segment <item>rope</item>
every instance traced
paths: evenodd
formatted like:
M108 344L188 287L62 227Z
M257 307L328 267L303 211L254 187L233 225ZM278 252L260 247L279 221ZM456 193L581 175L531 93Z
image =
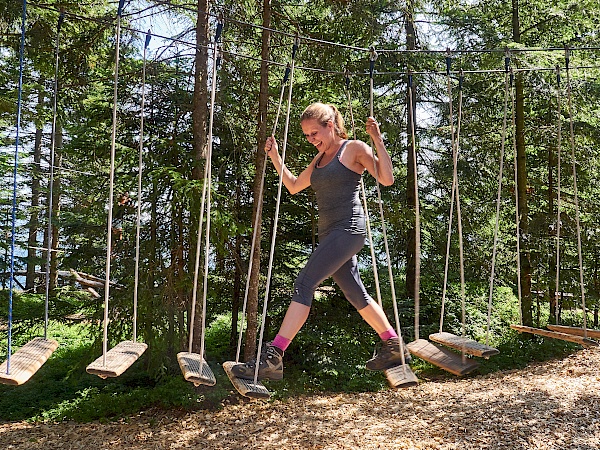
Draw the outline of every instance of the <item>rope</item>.
M272 273L278 222L284 173L285 169L285 160L289 127L289 123L291 107L293 80L296 53L299 45L299 38L296 38L293 46L290 73L290 77L288 93L286 118L282 148L282 158L280 174L279 175L278 188L271 244L267 277L263 307L260 331L256 360L254 378L254 385L258 382L259 363L264 334L265 325Z
M562 134L562 115L561 106L560 83L560 68L556 67L557 93L557 211L556 234L556 270L554 300L555 298L555 315L557 325L559 322L559 312L558 303L560 290L559 286L560 276L560 240L561 218L561 156Z
M245 318L249 294L250 282L253 266L253 262L260 220L261 219L258 211L262 210L264 184L267 162L267 157L266 154L263 160L262 172L257 201L258 203L257 212L254 223L251 248L249 258L249 263L246 281L245 293L242 310L240 332L238 336L238 341L236 355L236 363L238 363L240 357L242 341L242 334L245 324ZM282 105L285 88L289 78L290 71L290 67L288 64L283 78L280 91L280 95L274 123L272 133L273 136L276 132Z
M376 293L378 304L383 307L377 264L373 246L373 241L370 227L370 223L368 220L368 208L366 200L366 194L362 177L361 178L361 187L362 191L364 208L367 221L366 223L370 242L370 248L373 268L374 280L376 288ZM375 63L378 55L373 47L372 47L369 64L369 81L370 85L369 92L370 115L373 116L373 94L374 90L373 85L373 78ZM379 204L381 204L381 198L379 188L378 172L376 164L374 164L374 169L376 181L376 187L378 195L377 199ZM371 144L373 148L373 143L371 139ZM375 155L373 149L373 157Z
M23 83L24 51L25 32L27 11L26 13L26 0L23 0L22 15L21 40L19 55L19 77L18 94L17 115L16 138L14 158L13 181L12 216L11 244L10 267L9 290L8 321L7 365L6 373L10 375L10 361L12 350L12 324L13 302L14 270L16 231L16 212L17 180L17 176L19 149L19 136L21 124L22 97Z
M380 306L382 306L382 301L376 257L374 249L369 212L367 202L366 192L362 176L360 182L362 200L365 217L365 221L367 232L367 237L369 241L369 245L376 292L377 301ZM356 139L356 135L354 118L352 105L349 88L350 82L350 78L348 73L346 73L345 84L345 88L347 96L353 138Z
M133 318L133 342L137 342L137 315L138 299L139 277L140 241L141 215L142 186L143 164L144 136L144 119L145 97L146 63L146 59L147 49L150 42L151 36L147 33L143 53L142 82L141 101L139 147L138 169L137 204L136 227L136 241L135 264L134 295Z
M464 250L462 224L462 217L459 190L457 168L457 162L459 149L462 108L462 75L459 84L459 100L457 124L457 134L455 144L455 160L454 167L456 183L455 182L456 198L457 222L458 227L459 245L460 276L461 288L461 307L462 329L462 337L466 338L466 299L465 286L464 263ZM466 360L465 347L463 345L461 350L462 356L462 361L464 365Z
M460 202L458 175L458 160L459 144L462 109L462 90L463 76L461 72L459 83L459 92L456 134L454 127L453 107L452 100L452 90L450 76L451 58L449 49L446 57L447 73L447 85L449 100L449 119L451 134L451 140L453 159L453 175L450 212L447 241L443 293L440 320L440 334L443 330L443 326L448 274L454 201L456 200L457 223L459 243L460 290L461 296L461 326L462 337L466 338L466 301L464 267L464 251L462 225L462 216ZM462 346L461 352L464 365L466 356L464 346Z
M498 183L498 187L496 203L496 211L491 266L490 283L488 301L488 312L486 332L486 345L489 345L489 338L491 326L491 319L492 305L495 277L495 266L497 253L500 217L500 213L504 162L508 111L508 103L510 83L510 77L509 73L510 59L507 53L505 60L505 90L503 116L503 121L501 133L501 144L499 162Z
M440 325L439 332L443 332L443 328L445 313L445 305L447 292L447 288L449 265L451 241L451 234L454 211L455 194L456 190L457 176L456 168L457 160L457 154L455 144L455 137L453 111L453 103L450 73L451 65L451 60L450 56L447 56L446 61L446 67L447 89L449 101L449 119L451 139L451 144L453 159L453 176L451 190L451 196L446 249L444 275L442 296L440 318Z
M229 17L225 17L220 13L214 13L183 5L173 3L169 1L160 0L156 2L158 5L167 6L170 8L183 10L195 14L204 14L216 19L220 18L226 22L249 27L261 31L265 30L278 35L289 37L297 37L303 41L332 46L344 49L367 52L371 49L362 47L351 45L304 36L295 35L291 33L260 25L247 22ZM380 49L379 53L421 54L442 54L447 52L447 50L437 49L405 49L391 48L389 49ZM491 49L454 49L452 53L463 54L476 54L503 53L507 50L504 48L495 48ZM510 49L513 52L525 53L536 52L563 51L564 47L526 47ZM582 47L575 47L571 50L590 51L600 50L600 46L584 46ZM33 4L33 6L40 8L51 9L55 9L56 5L51 5L39 3ZM144 8L140 10L126 15L140 14L149 8ZM88 20L93 20L91 19L81 16Z
M312 38L308 36L301 36L302 41L313 42L320 45L327 45L355 51L370 52L370 48L365 48ZM437 54L446 53L448 50L439 50L417 49L412 50L404 49L379 49L379 53L420 54ZM150 36L187 46L196 50L202 47L195 44L176 37L165 36L153 32ZM248 23L226 17L225 21L254 27L260 30L264 29L276 34L290 37L294 36L293 34L262 26ZM472 49L468 50L454 49L453 53L464 54L483 54L504 53L506 49L494 48L496 49ZM512 52L524 53L562 51L564 48L548 47L546 48L520 48L511 49ZM66 13L73 18L105 24L111 23L104 19L88 17L72 13ZM338 75L343 75L343 72L327 70L316 68L297 66L295 69L320 72ZM514 73L523 72L555 70L553 67L535 67L531 68L515 68ZM242 57L249 60L262 61L261 59L231 51L223 51L223 54ZM483 70L464 70L463 73L501 73L504 69ZM412 75L446 74L442 71L412 71ZM57 10L54 5L31 3L35 7L47 10ZM575 47L570 50L587 51L598 51L600 47L589 46L591 47ZM122 29L135 33L142 34L146 32L137 28L123 26ZM380 72L379 75L404 76L406 72ZM580 66L573 69L600 68L600 66ZM280 63L273 61L265 61L271 65L281 65ZM203 13L195 9L187 8L195 14ZM167 2L160 2L175 7L183 7L179 5L172 5ZM210 16L218 17L215 13L204 13ZM362 75L368 75L365 71Z
M570 52L570 48L565 48L566 71L567 85L567 92L569 117L570 139L571 153L573 180L574 194L574 200L576 215L577 239L578 258L579 262L580 285L583 311L583 332L584 338L587 338L587 317L585 297L585 292L584 275L582 249L580 217L580 211L578 198L576 161L575 150L574 127L572 104L572 92L569 67Z
M113 99L112 124L110 159L109 193L107 232L106 276L104 290L104 307L103 330L103 366L106 366L106 356L108 349L108 318L110 285L111 255L112 243L112 229L114 186L116 143L117 111L118 77L120 40L120 33L121 15L125 0L120 0L117 15L115 53L114 86Z
M193 291L189 338L189 352L192 353L192 348L194 332L195 314L197 298L197 289L199 270L200 251L204 204L205 197L206 199L205 259L204 264L203 293L202 304L200 357L204 358L205 337L206 311L208 287L208 280L210 249L211 204L212 155L213 141L214 107L216 92L216 85L217 67L219 63L219 42L223 26L222 22L218 22L214 42L213 53L212 84L209 117L208 135L207 142L208 146L205 167L201 212L198 230Z
M47 237L46 268L45 291L45 306L44 329L44 338L47 339L49 316L50 267L51 263L51 251L53 242L52 233L53 194L54 175L55 153L56 130L57 114L58 83L60 31L64 18L64 14L61 10L58 21L55 44L55 74L53 90L53 112L51 138L50 159L50 171L48 191L48 218Z
M401 357L401 361L406 373L404 348L398 310L397 299L395 289L395 285L392 268L392 265L387 237L386 224L384 216L383 203L381 195L381 190L379 184L378 170L375 158L376 148L371 138L374 171L375 173L377 198L380 216L382 233L386 257L394 314L396 327L396 331L399 337L399 345ZM374 48L372 48L370 62L370 116L374 118L374 103L373 99L374 87L374 79L373 75L375 62L377 58L377 54ZM382 305L381 298L379 298L380 307ZM370 240L370 245L373 246L372 240Z
M519 321L521 325L523 325L522 304L521 270L520 253L520 222L518 180L517 152L516 131L516 119L514 90L511 88L512 125L513 131L514 175L515 212L516 226L516 252L517 274L518 305L519 307ZM514 74L511 67L510 69L510 81L512 86L514 82Z
M416 149L415 112L412 98L413 92L413 82L412 75L409 71L408 78L407 92L408 98L408 112L411 116L410 124L411 152L413 160L414 184L415 206L415 281L414 292L415 314L415 340L419 340L419 335L420 287L420 210L418 190L418 171L416 155Z

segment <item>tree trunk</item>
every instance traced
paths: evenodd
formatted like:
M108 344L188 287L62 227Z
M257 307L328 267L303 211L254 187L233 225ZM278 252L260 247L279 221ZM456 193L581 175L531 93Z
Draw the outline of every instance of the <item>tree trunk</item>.
M411 95L410 100L407 96L407 105L412 105L412 111L407 110L407 134L408 138L407 147L407 169L406 192L406 200L407 208L412 212L416 211L415 183L417 183L417 175L414 170L415 165L414 162L412 148L413 144L412 139L412 130L415 129L416 93L414 85L410 91L407 90L407 95ZM406 276L405 285L407 297L413 298L417 281L416 276L417 260L416 262L417 249L415 221L413 220L407 231L406 256ZM414 5L412 1L408 1L407 6L405 22L406 42L407 50L416 50L416 36L414 18Z
M208 102L207 85L208 71L207 73L208 57L209 27L208 0L198 0L197 5L196 38L195 69L192 118L193 144L193 154L194 166L192 172L192 178L196 180L203 179L203 168L202 160L206 157L207 137L207 124L208 120L207 107ZM190 246L188 267L193 269L195 265L196 251L196 238L197 234L191 231L198 224L200 212L192 208L190 219ZM195 314L194 333L193 351L200 351L202 320L202 302L197 302ZM191 204L198 203L192 201Z
M37 258L37 236L39 229L39 208L40 186L41 171L40 171L43 129L39 124L36 124L34 147L34 162L32 170L31 193L31 204L28 237L27 264L26 273L26 282L25 286L26 290L33 290L35 285ZM44 96L41 90L38 94L38 111L42 109L44 101Z
M259 287L261 239L261 220L255 220L262 217L262 200L260 190L262 179L262 168L265 163L266 156L263 149L267 134L268 81L269 69L267 61L269 60L271 35L269 29L271 25L271 0L263 0L263 24L261 58L259 101L257 123L258 121L257 150L255 158L255 165L256 169L253 186L253 195L254 201L252 219L252 223L257 225L255 232L256 236L248 296L246 337L244 349L244 359L248 359L256 353L256 348Z
M520 281L521 287L521 307L523 326L533 326L531 289L531 271L529 241L528 207L527 196L527 177L524 127L525 123L524 114L524 93L522 72L515 75L515 106L516 122L517 180L520 240L520 255L521 277ZM512 0L513 41L520 44L519 0Z

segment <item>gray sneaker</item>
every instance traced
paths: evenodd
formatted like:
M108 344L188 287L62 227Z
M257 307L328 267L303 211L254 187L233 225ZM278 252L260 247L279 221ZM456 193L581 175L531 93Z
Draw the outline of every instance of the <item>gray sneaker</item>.
M400 351L400 343L399 338L392 338L382 343L381 347L375 357L366 362L366 369L375 371L387 369L402 364L402 355ZM404 359L406 364L411 363L411 356L403 342L404 354Z
M281 380L283 377L283 356L284 352L280 349L269 343L262 347L260 358L258 376L258 380ZM231 370L234 376L241 379L254 380L256 362L255 357L246 363L241 363L233 366Z

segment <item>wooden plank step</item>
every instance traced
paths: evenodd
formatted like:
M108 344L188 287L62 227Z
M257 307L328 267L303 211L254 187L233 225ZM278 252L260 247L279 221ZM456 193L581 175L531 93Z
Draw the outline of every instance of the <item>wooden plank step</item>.
M590 339L583 338L583 336L580 336L559 332L518 325L510 325L511 328L517 331L522 332L539 335L546 337L577 343L581 345L590 347L599 345L598 343Z
M394 388L406 388L419 385L418 379L407 364L403 365L399 365L385 370L384 372L390 386Z
M206 361L199 354L188 352L181 352L177 354L177 359L185 380L192 382L196 386L203 385L214 386L216 383L216 379L212 371Z
M547 325L547 328L552 331L555 331L580 336L584 336L584 328L566 326L558 325ZM600 330L586 328L585 332L588 338L600 339Z
M460 376L465 375L475 370L479 365L476 361L466 358L464 364L462 356L448 349L436 345L424 339L419 339L406 345L410 353L455 375Z
M87 366L86 371L91 374L97 375L104 379L110 377L118 377L134 363L144 352L149 347L145 343L129 341L122 341L106 353L106 365L104 365L104 356L101 356Z
M269 399L271 394L261 382L254 383L254 380L248 380L237 378L232 372L232 367L239 363L232 361L223 362L223 367L235 389L243 396L254 399Z
M488 358L495 355L500 354L499 350L473 340L445 332L435 333L429 335L430 340L462 352L463 351L468 354L480 357Z
M37 337L30 341L13 354L10 358L10 373L7 373L8 365L8 361L4 361L0 366L0 383L11 385L20 385L28 381L47 360L58 347L58 342L54 340Z

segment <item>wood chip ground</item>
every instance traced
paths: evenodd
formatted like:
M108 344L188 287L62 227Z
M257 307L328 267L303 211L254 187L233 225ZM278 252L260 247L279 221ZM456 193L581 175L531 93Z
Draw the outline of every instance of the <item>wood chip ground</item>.
M591 450L600 448L600 349L586 349L564 359L535 364L525 369L502 372L464 379L453 378L442 381L421 381L420 385L406 390L388 390L376 393L310 395L274 402L251 401L232 395L221 410L188 413L148 411L119 422L81 424L68 422L47 424L13 423L0 423L0 445L6 449L100 449L155 450L200 448L225 450L274 449L457 449L557 450L570 449Z

